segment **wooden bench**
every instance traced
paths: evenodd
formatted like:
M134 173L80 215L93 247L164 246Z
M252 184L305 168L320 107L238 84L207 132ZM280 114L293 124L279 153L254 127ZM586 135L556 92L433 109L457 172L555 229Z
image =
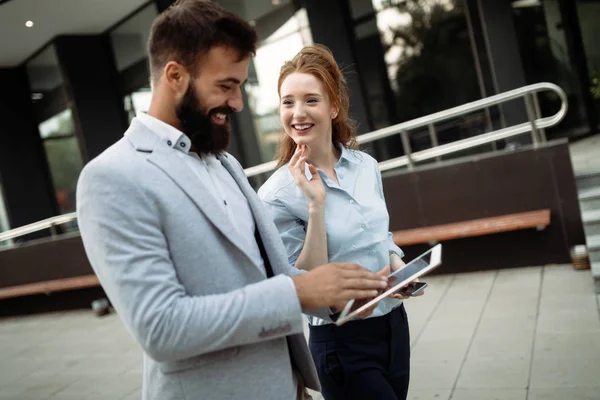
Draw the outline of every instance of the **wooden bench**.
M542 210L491 217L453 223L413 229L393 231L393 240L399 246L403 246L427 243L431 244L438 242L476 236L480 236L498 233L525 229L534 228L541 230L550 224L550 209L542 209Z
M95 274L83 276L53 280L21 285L2 288L0 288L0 300L9 298L39 294L48 294L53 292L57 292L71 290L94 287L101 286Z
M523 229L535 228L539 230L543 229L550 224L550 209L544 209L535 211L465 221L461 222L392 232L394 241L398 246L403 246L426 243L432 243L468 237L479 236ZM9 287L0 288L0 300L10 298L37 294L41 294L86 288L96 287L100 285L96 276L92 274L77 277L53 280Z

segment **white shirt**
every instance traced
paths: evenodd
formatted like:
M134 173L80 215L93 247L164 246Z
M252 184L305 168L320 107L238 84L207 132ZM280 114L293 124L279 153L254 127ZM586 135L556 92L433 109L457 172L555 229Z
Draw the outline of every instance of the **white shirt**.
M191 140L182 132L170 125L145 113L138 113L136 118L150 130L166 141L169 146L177 150L177 154L207 188L209 192L227 213L231 223L237 230L244 241L244 246L256 264L264 269L264 263L257 243L255 239L255 222L248 201L231 175L214 155L204 155L200 156L194 152L190 152Z

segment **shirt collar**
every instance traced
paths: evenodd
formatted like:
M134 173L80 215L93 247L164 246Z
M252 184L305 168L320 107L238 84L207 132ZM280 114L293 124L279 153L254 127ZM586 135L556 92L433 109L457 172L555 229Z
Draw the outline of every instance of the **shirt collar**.
M343 159L354 164L358 164L362 161L356 156L356 151L348 149L339 143L335 145L337 149L341 151L340 157L335 166L336 167L341 166ZM305 164L305 174L308 180L312 180L312 175L309 169L308 164ZM318 173L323 174L322 171L318 170Z
M340 144L336 144L336 146L341 152L340 160L338 160L338 164L342 159L344 159L355 164L359 164L361 162L360 161L356 155L356 151L348 149Z
M161 139L165 141L168 146L179 150L187 154L189 153L191 146L191 140L184 133L172 126L158 119L143 112L139 112L136 116L137 119L153 132L158 135Z

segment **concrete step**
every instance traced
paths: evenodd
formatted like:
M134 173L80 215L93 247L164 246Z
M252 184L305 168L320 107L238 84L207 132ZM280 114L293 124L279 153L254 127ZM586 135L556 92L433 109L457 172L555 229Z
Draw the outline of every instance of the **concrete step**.
M579 201L581 206L581 210L584 211L596 210L600 210L600 187L593 188L583 189L579 191Z
M582 219L586 236L591 236L600 234L600 210L591 210L587 211L582 211Z
M594 235L586 237L586 240L588 252L590 260L592 263L596 262L600 262L600 234L598 235Z
M588 171L577 173L576 178L576 182L578 190L582 190L587 189L596 188L600 187L600 170L588 170Z

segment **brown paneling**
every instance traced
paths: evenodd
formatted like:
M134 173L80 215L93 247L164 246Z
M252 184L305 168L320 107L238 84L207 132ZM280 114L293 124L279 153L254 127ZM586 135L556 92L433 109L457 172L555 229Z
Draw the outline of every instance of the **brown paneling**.
M65 280L62 282L73 281L68 278L80 278L75 280L91 281L89 276L94 274L85 254L80 235L71 235L56 239L47 238L29 242L28 244L8 249L0 250L0 288L5 288L23 285L30 288L38 284L53 289L53 284L47 281ZM0 316L6 316L73 309L89 309L92 301L106 296L100 286L80 289L17 297L0 300Z
M91 267L87 259L80 236L74 236L55 239L45 239L29 242L29 244L7 249L0 251L0 288L73 277L83 276L93 274Z
M505 233L475 238L461 239L444 242L444 267L438 272L470 270L570 262L569 247L585 242L574 177L566 141L558 141L536 148L530 147L516 152L500 153L427 167L414 171L408 171L386 174L384 178L384 188L390 216L390 230L394 231L537 210L547 208L551 210L551 223L543 232L532 230ZM419 255L407 247L407 255ZM421 250L427 246L410 246Z

